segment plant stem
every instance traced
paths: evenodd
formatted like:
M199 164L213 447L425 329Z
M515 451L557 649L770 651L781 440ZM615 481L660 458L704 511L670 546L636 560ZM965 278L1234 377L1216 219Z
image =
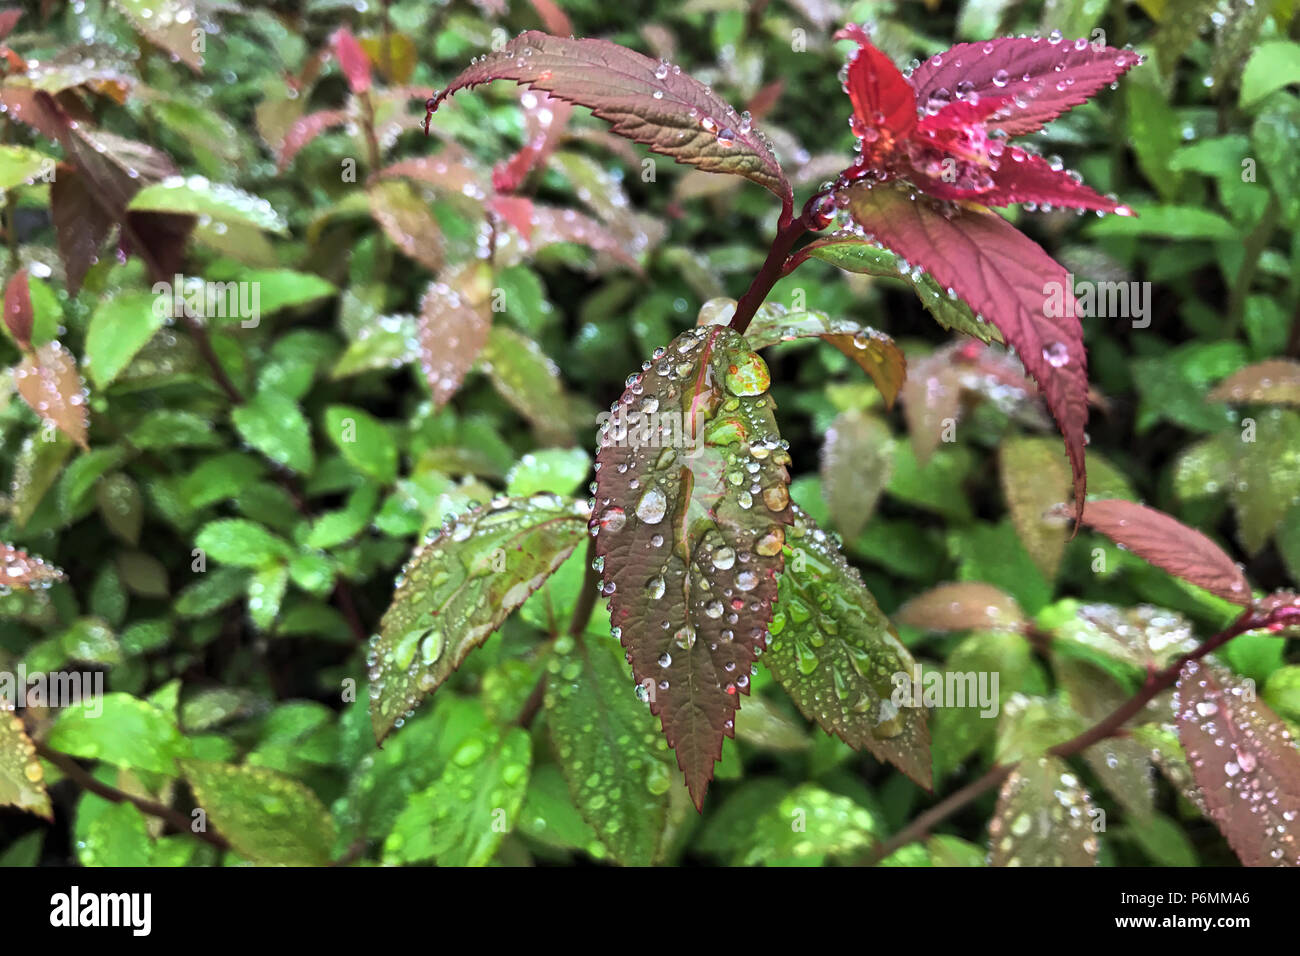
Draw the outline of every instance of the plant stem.
M1229 333L1235 335L1240 328L1244 317L1245 305L1260 259L1277 225L1279 214L1279 205L1275 201L1267 206L1261 218L1245 239L1242 262L1230 292L1227 307L1227 321Z
M159 818L178 832L183 832L223 850L229 849L230 845L220 834L213 830L195 831L190 824L190 820L185 814L156 802L127 793L100 781L82 768L71 756L52 749L42 742L34 741L37 753L80 787L114 803L130 803L143 813Z
M1248 608L1233 623L1163 669L1150 671L1142 688L1131 698L1091 728L1049 749L1047 754L1063 758L1075 755L1101 741L1120 734L1124 725L1158 695L1175 684L1184 666L1207 655L1242 633L1264 627L1295 612L1290 609L1270 612L1261 618ZM949 796L920 815L902 830L876 847L859 863L869 865L880 861L902 847L925 838L932 828L986 792L998 786L1016 768L1016 763L994 766L982 776Z
M783 275L787 258L798 239L809 231L808 215L813 203L819 197L815 196L805 206L803 212L797 217L781 225L774 239L766 260L737 304L735 313L730 323L730 328L739 333L744 333L757 310L775 284Z

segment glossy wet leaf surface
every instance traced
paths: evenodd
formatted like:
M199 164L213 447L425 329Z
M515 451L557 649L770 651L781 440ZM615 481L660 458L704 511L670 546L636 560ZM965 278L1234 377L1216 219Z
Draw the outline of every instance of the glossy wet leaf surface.
M527 499L503 499L450 521L411 556L367 655L371 682L370 707L375 736L382 740L428 694L433 692L529 595L536 591L583 539L587 513L583 504L546 494Z
M805 515L797 510L786 536L785 568L779 582L779 598L769 628L771 635L763 660L803 713L856 749L864 749L892 763L922 786L931 786L930 743L924 706L900 706L894 701L895 674L906 674L909 685L915 661L893 632L889 621L833 541Z
M631 658L633 671L676 754L697 807L701 803L725 737L734 736L734 716L741 695L749 692L750 674L771 615L790 513L786 451L776 427L766 365L738 334L722 326L690 329L654 355L647 370L634 375L601 430L595 503L591 524L613 624Z
M45 787L42 765L35 754L35 748L21 721L4 700L0 700L0 806L13 807L52 819L53 811Z
M1022 762L1003 783L989 831L991 865L997 866L1091 866L1096 864L1100 843L1093 829L1092 800L1075 773L1062 760L1052 757L1038 757Z

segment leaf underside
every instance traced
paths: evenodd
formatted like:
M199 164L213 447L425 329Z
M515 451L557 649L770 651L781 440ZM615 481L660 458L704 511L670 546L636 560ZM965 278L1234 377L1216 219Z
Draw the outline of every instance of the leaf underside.
M650 369L634 377L600 434L596 498L591 525L606 592L610 598L612 623L630 657L632 669L677 756L696 807L700 808L725 736L732 736L739 695L749 692L750 672L772 613L790 509L786 466L790 461L777 433L766 365L738 333L719 325L687 330L656 357Z
M525 499L501 499L458 518L420 548L407 565L368 654L372 723L377 740L382 740L424 696L432 692L530 595L536 591L582 540L587 515L585 505L547 494Z
M796 507L787 537L785 569L779 581L779 600L769 627L772 637L763 659L803 714L854 748L867 750L880 759L889 761L923 787L932 786L930 744L925 707L898 706L892 700L895 673L911 676L915 660L891 631L890 622L832 540Z

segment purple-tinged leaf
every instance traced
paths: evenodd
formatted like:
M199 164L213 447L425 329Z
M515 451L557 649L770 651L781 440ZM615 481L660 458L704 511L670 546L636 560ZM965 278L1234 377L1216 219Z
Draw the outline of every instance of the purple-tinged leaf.
M676 754L696 808L700 807L725 737L732 736L740 695L749 693L750 673L772 615L790 511L786 453L775 424L767 366L738 333L720 325L689 329L656 355L649 370L634 375L600 431L596 494L591 526L614 629L628 653L633 671Z
M486 344L491 323L490 300L490 276L481 268L469 267L448 277L446 281L436 281L430 284L422 299L418 321L421 366L433 396L435 408L440 408L454 395Z
M933 99L947 102L959 89L968 90L967 97L1006 99L1001 111L989 120L989 127L1003 129L1010 137L1034 132L1059 115L1081 104L1143 60L1137 52L1093 45L1085 40L1058 40L1008 37L981 42L963 43L923 61L909 77L922 106Z
M342 71L353 94L363 94L370 90L371 82L370 62L362 46L348 28L344 26L337 29L331 38L331 44Z
M34 320L34 316L26 268L20 268L10 278L4 290L4 322L15 342L23 352L31 349L31 337Z
M1231 403L1285 404L1300 405L1300 362L1288 359L1273 359L1249 366L1239 370L1214 388L1207 396L1207 400Z
M502 50L485 55L455 78L437 97L439 102L458 90L506 78L592 110L593 114L612 123L612 131L681 162L709 171L741 175L773 191L788 207L792 202L791 190L775 156L757 131L745 123L728 104L701 83L669 65L605 40L562 38L530 30L510 40Z
M1246 606L1252 602L1251 589L1242 571L1228 554L1202 533L1153 508L1123 500L1088 500L1078 521L1100 532L1157 567L1239 605Z
M85 388L73 356L56 341L51 341L30 352L14 370L14 378L19 394L39 417L65 433L84 449L88 449L87 439L88 415Z
M1038 757L1022 761L1003 783L989 828L990 844L990 863L995 866L1094 866L1097 860L1099 842L1093 830L1094 817L1091 798L1076 776L1064 762L1054 757Z
M421 197L407 183L396 180L386 180L375 183L367 190L372 218L400 251L433 272L439 271L443 263L445 244L441 228Z
M852 360L870 376L885 399L887 405L891 408L907 376L907 363L902 351L888 335L848 319L837 319L821 312L789 312L780 304L768 303L761 306L744 335L754 349L762 349L780 342L816 337L826 341Z
M532 209L532 233L528 240L530 246L535 249L558 243L568 242L584 246L599 254L604 254L638 272L642 271L641 265L632 250L603 224L588 216L571 209L562 209L534 203Z
M989 584L972 581L942 584L910 600L897 611L895 616L899 622L918 629L941 632L965 630L1018 629L1025 621L1024 615L1014 597Z
M46 790L42 765L36 754L34 745L25 730L22 722L12 709L13 704L0 697L0 806L13 806L53 821L53 810Z
M894 765L922 787L931 787L931 754L925 707L899 706L893 700L896 673L913 674L914 659L894 634L888 619L833 541L796 507L786 537L785 566L778 583L779 598L768 628L771 635L763 660L803 713L856 749L864 749Z
M494 168L492 178L494 187L500 192L512 192L520 186L531 171L541 165L559 145L573 109L571 104L542 92L526 90L520 96L525 118L523 147L512 157Z
M279 149L277 160L277 167L281 173L288 167L297 153L327 129L344 124L347 120L347 113L343 110L322 110L296 118L285 133Z
M1175 703L1179 737L1187 753L1191 770L1212 818L1245 866L1300 866L1300 844L1295 823L1300 822L1300 751L1282 720L1264 704L1254 699L1254 691L1231 674L1200 661L1189 661L1181 671Z
M487 196L487 188L480 173L470 165L467 159L457 151L444 150L442 154L431 156L424 156L403 160L386 167L376 174L376 179L401 178L426 183L440 190L482 200Z
M583 540L588 514L585 503L565 500L553 495L539 495L526 499L503 498L446 523L442 531L417 549L400 576L393 600L366 655L371 683L370 710L376 740L382 740L393 728L402 726L403 716L433 691L534 592Z
M101 206L93 200L88 182L71 166L60 163L50 190L51 212L60 256L63 262L69 291L76 295L87 272L96 261L114 222Z
M920 197L912 199L905 188L860 184L849 189L850 209L856 221L894 252L931 273L941 287L950 287L997 327L1039 386L1062 432L1072 465L1075 500L1081 507L1086 489L1084 451L1088 406L1088 387L1082 329L1074 310L1071 277L1035 243L1002 218L990 212L964 208L953 214ZM1055 288L1063 306L1059 316L1051 306L1050 288Z
M56 582L64 579L64 572L40 558L11 545L0 542L0 594L5 594L14 589L34 589L45 588Z

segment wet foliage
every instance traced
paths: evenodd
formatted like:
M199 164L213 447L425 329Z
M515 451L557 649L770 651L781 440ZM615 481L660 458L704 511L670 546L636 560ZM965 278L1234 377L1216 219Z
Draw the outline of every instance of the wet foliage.
M1296 865L1300 792L1300 164L1300 20L1291 2L1118 1L664 2L644 10L586 1L214 4L189 0L58 0L0 9L0 285L0 482L0 864L133 865Z

